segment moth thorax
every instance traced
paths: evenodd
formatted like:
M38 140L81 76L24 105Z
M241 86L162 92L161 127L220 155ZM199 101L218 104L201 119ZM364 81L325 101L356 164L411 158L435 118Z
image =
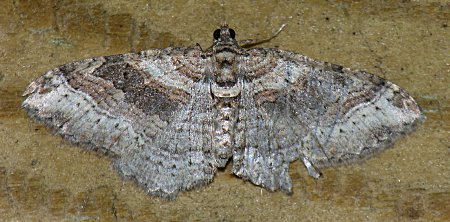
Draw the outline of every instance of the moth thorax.
M228 51L224 51L220 52L215 55L215 59L217 63L222 64L226 63L230 64L234 63L236 55L235 53Z
M236 83L235 54L231 52L225 51L219 53L215 55L216 63L216 67L217 67L215 75L215 80L218 85L224 85L231 86L235 84Z

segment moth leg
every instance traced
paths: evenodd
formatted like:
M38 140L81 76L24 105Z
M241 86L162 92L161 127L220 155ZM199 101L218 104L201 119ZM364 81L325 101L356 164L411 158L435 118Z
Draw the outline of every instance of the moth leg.
M307 169L309 175L317 179L318 178L321 176L321 172L313 166L311 162L305 157L301 157L301 159Z

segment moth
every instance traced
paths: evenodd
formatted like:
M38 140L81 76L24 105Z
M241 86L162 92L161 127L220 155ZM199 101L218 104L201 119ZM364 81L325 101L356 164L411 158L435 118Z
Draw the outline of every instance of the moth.
M69 141L86 149L100 152L111 157L113 166L124 179L133 180L151 195L172 199L180 192L203 186L211 183L217 170L232 162L232 172L243 179L272 191L292 192L292 183L289 173L289 164L296 160L303 162L310 176L317 178L321 175L320 169L354 162L370 157L392 145L397 138L412 131L424 118L419 106L407 92L391 82L366 72L355 70L313 59L296 53L278 49L240 47L235 37L235 31L224 24L213 33L213 46L204 51L200 47L153 49L134 53L92 58L69 63L49 71L31 83L24 93L25 99L22 105L32 119L43 124Z

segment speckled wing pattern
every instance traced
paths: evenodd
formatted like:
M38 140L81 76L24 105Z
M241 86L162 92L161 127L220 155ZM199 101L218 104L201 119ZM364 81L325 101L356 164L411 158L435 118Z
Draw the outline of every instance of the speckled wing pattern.
M214 45L206 51L196 48L176 48L158 49L120 55L93 58L67 64L47 72L29 85L24 94L26 98L22 105L31 117L70 141L87 149L104 153L112 158L113 164L124 178L135 181L149 194L165 198L174 198L179 192L206 185L212 181L217 168L223 168L231 158L233 164L232 172L244 179L273 191L280 190L288 193L292 192L292 185L288 170L290 162L300 159L305 165L310 175L316 178L320 176L320 168L353 162L369 157L391 145L397 137L413 130L424 118L417 104L403 89L381 78L362 71L355 71L290 52L276 49L243 49L236 43L234 30L223 26L214 32Z
M317 178L321 175L318 169L357 161L369 157L391 145L396 138L413 130L424 118L415 101L403 90L394 84L376 76L363 71L355 71L336 65L311 59L295 53L271 49L250 49L242 60L257 60L257 69L247 65L246 75L250 78L242 92L240 121L237 125L243 132L244 141L240 145L243 149L235 149L233 156L233 173L272 191L280 190L291 193L292 185L288 173L289 163L297 159L302 160L310 175Z

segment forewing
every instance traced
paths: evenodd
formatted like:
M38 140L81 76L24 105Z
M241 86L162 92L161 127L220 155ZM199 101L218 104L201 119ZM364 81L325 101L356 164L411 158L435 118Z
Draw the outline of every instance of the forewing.
M137 54L128 54L94 58L67 64L48 72L33 82L24 93L27 97L23 104L29 115L72 142L81 145L86 148L101 151L109 154L116 159L115 164L124 177L133 178L149 192L162 196L173 197L177 191L191 188L195 184L202 184L212 179L215 169L212 157L203 154L211 147L207 133L210 126L208 112L210 102L207 97L199 95L208 89L200 81L209 63L207 58L200 57L202 51L194 49L166 49L145 51ZM198 174L188 174L185 170L190 170Z
M420 109L414 100L407 92L396 85L382 78L363 71L355 71L335 65L323 62L315 61L303 56L283 52L286 63L284 66L286 75L289 79L287 84L286 99L287 104L291 105L290 109L299 112L295 115L308 129L308 135L302 139L301 157L305 157L314 165L319 168L353 162L370 156L383 150L389 146L400 136L410 132L424 119Z
M168 198L174 198L178 192L201 186L212 181L217 166L217 162L212 151L212 113L209 109L212 107L212 101L209 97L209 87L199 82L194 88L192 95L192 99L188 105L176 114L173 121L168 125L164 133L158 136L153 144L146 144L142 150L135 150L125 157L117 160L115 165L123 176L135 180L150 194Z
M252 101L256 108L247 107L243 115L247 122L254 122L253 127L246 132L245 149L233 160L239 164L234 170L234 172L256 183L277 189L290 190L290 183L283 181L290 181L287 171L289 162L299 158L303 161L311 176L318 177L320 173L315 169L352 162L369 157L391 145L393 141L401 135L411 131L424 118L415 101L403 90L394 84L374 75L361 71L352 71L339 66L312 60L307 57L293 53L277 50L253 49L248 53L260 60L257 64L264 64L264 70L247 68L246 72L250 78L247 87L254 94L246 96L248 101Z

